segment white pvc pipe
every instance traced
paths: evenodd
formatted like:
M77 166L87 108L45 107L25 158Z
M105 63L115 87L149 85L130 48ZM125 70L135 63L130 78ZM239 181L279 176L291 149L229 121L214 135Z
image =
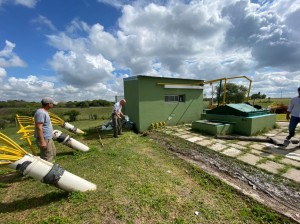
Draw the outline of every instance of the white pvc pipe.
M49 162L44 160L39 157L28 154L29 155L26 155L21 159L13 163L8 165L9 167L13 169L17 169L18 164L22 165L21 164L27 161L32 163L27 166L23 172L24 175L28 175L37 180L39 180L43 182L43 178L47 175L53 166L53 164ZM63 174L62 174L57 183L57 187L61 189L69 192L76 191L80 191L82 192L96 190L97 186L94 184L65 170L64 170Z
M58 141L59 142L68 146L71 148L81 151L83 151L85 152L89 150L89 147L76 140L72 138L68 135L64 135L61 131L57 130L54 130L53 133L53 139Z
M79 134L85 134L85 132L84 132L78 128L77 128L73 125L67 122L63 122L65 123L61 126L64 128L74 133Z

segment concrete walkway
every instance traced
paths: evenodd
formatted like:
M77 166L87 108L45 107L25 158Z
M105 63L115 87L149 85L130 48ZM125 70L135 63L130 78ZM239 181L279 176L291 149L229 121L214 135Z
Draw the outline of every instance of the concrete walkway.
M191 129L191 125L184 125L180 126L167 126L159 130L168 134L175 135L188 141L208 148L217 152L237 159L267 171L293 180L300 183L300 149L299 144L294 144L291 142L287 147L280 146L265 142L230 140L217 139L212 136L202 134ZM254 137L263 138L270 137L283 142L288 133L288 122L276 122L277 128L270 131L262 135ZM300 135L298 132L292 140L300 140Z

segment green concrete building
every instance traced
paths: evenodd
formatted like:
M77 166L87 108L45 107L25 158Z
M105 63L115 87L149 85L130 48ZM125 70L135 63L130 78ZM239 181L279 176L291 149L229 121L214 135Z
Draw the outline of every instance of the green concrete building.
M165 122L166 125L176 125L186 123L190 123L195 120L199 120L203 111L203 87L199 84L204 80L183 79L146 76L134 76L132 77L124 78L124 96L127 102L125 108L125 112L134 123L139 131L144 131L152 128L152 124Z

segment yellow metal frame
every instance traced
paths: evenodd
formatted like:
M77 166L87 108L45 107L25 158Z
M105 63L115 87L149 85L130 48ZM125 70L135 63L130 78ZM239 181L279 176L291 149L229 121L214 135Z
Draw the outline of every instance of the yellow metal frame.
M166 83L157 83L157 85L175 85L192 86L202 86L206 84L211 84L218 81L224 80L224 93L223 98L222 105L225 105L226 93L226 88L227 80L229 80L239 78L244 78L248 80L249 82L249 84L247 96L247 100L251 99L250 98L250 93L252 82L253 81L246 76L236 76L227 78L226 77L212 80L197 82L193 84L184 84Z
M19 116L17 113L16 115L16 120L19 127L18 134L22 134L21 140L26 140L33 154L36 155L36 151L32 143L30 138L34 136L34 130L35 128L34 119L33 117L25 116Z
M22 137L19 139L22 140L26 140L26 141L31 149L32 153L32 154L37 155L36 150L32 143L31 139L34 135L35 126L34 117L26 116L19 116L17 113L16 116L16 120L19 127L18 134L22 134ZM63 125L65 121L56 115L50 112L48 112L52 123L54 125L58 125L62 126Z
M58 116L48 111L49 117L50 115L51 123L54 125L64 126L62 125L66 122Z
M4 145L0 145L0 165L4 165L11 164L11 163L20 159L25 155L28 154L27 152L11 139L2 133L0 131L0 143L1 143Z

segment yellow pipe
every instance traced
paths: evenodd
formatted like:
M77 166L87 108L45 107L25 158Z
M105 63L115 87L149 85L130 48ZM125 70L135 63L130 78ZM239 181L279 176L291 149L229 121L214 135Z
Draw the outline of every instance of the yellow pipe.
M5 152L9 152L7 153L18 155L23 156L23 154L19 152L16 152L15 149L7 147L8 146L2 146L1 148L0 146L0 150Z
M224 91L222 105L224 106L226 102L225 103L226 99L226 93L227 87L226 89L227 80L225 77L224 82Z
M0 131L0 142L6 143L8 145L12 146L12 148L14 148L25 154L26 154L28 153L12 140L6 136L2 133Z
M6 162L0 161L0 165L7 165L12 163L10 162Z
M20 156L8 155L0 155L0 160L5 160L16 161L22 158L24 156Z

